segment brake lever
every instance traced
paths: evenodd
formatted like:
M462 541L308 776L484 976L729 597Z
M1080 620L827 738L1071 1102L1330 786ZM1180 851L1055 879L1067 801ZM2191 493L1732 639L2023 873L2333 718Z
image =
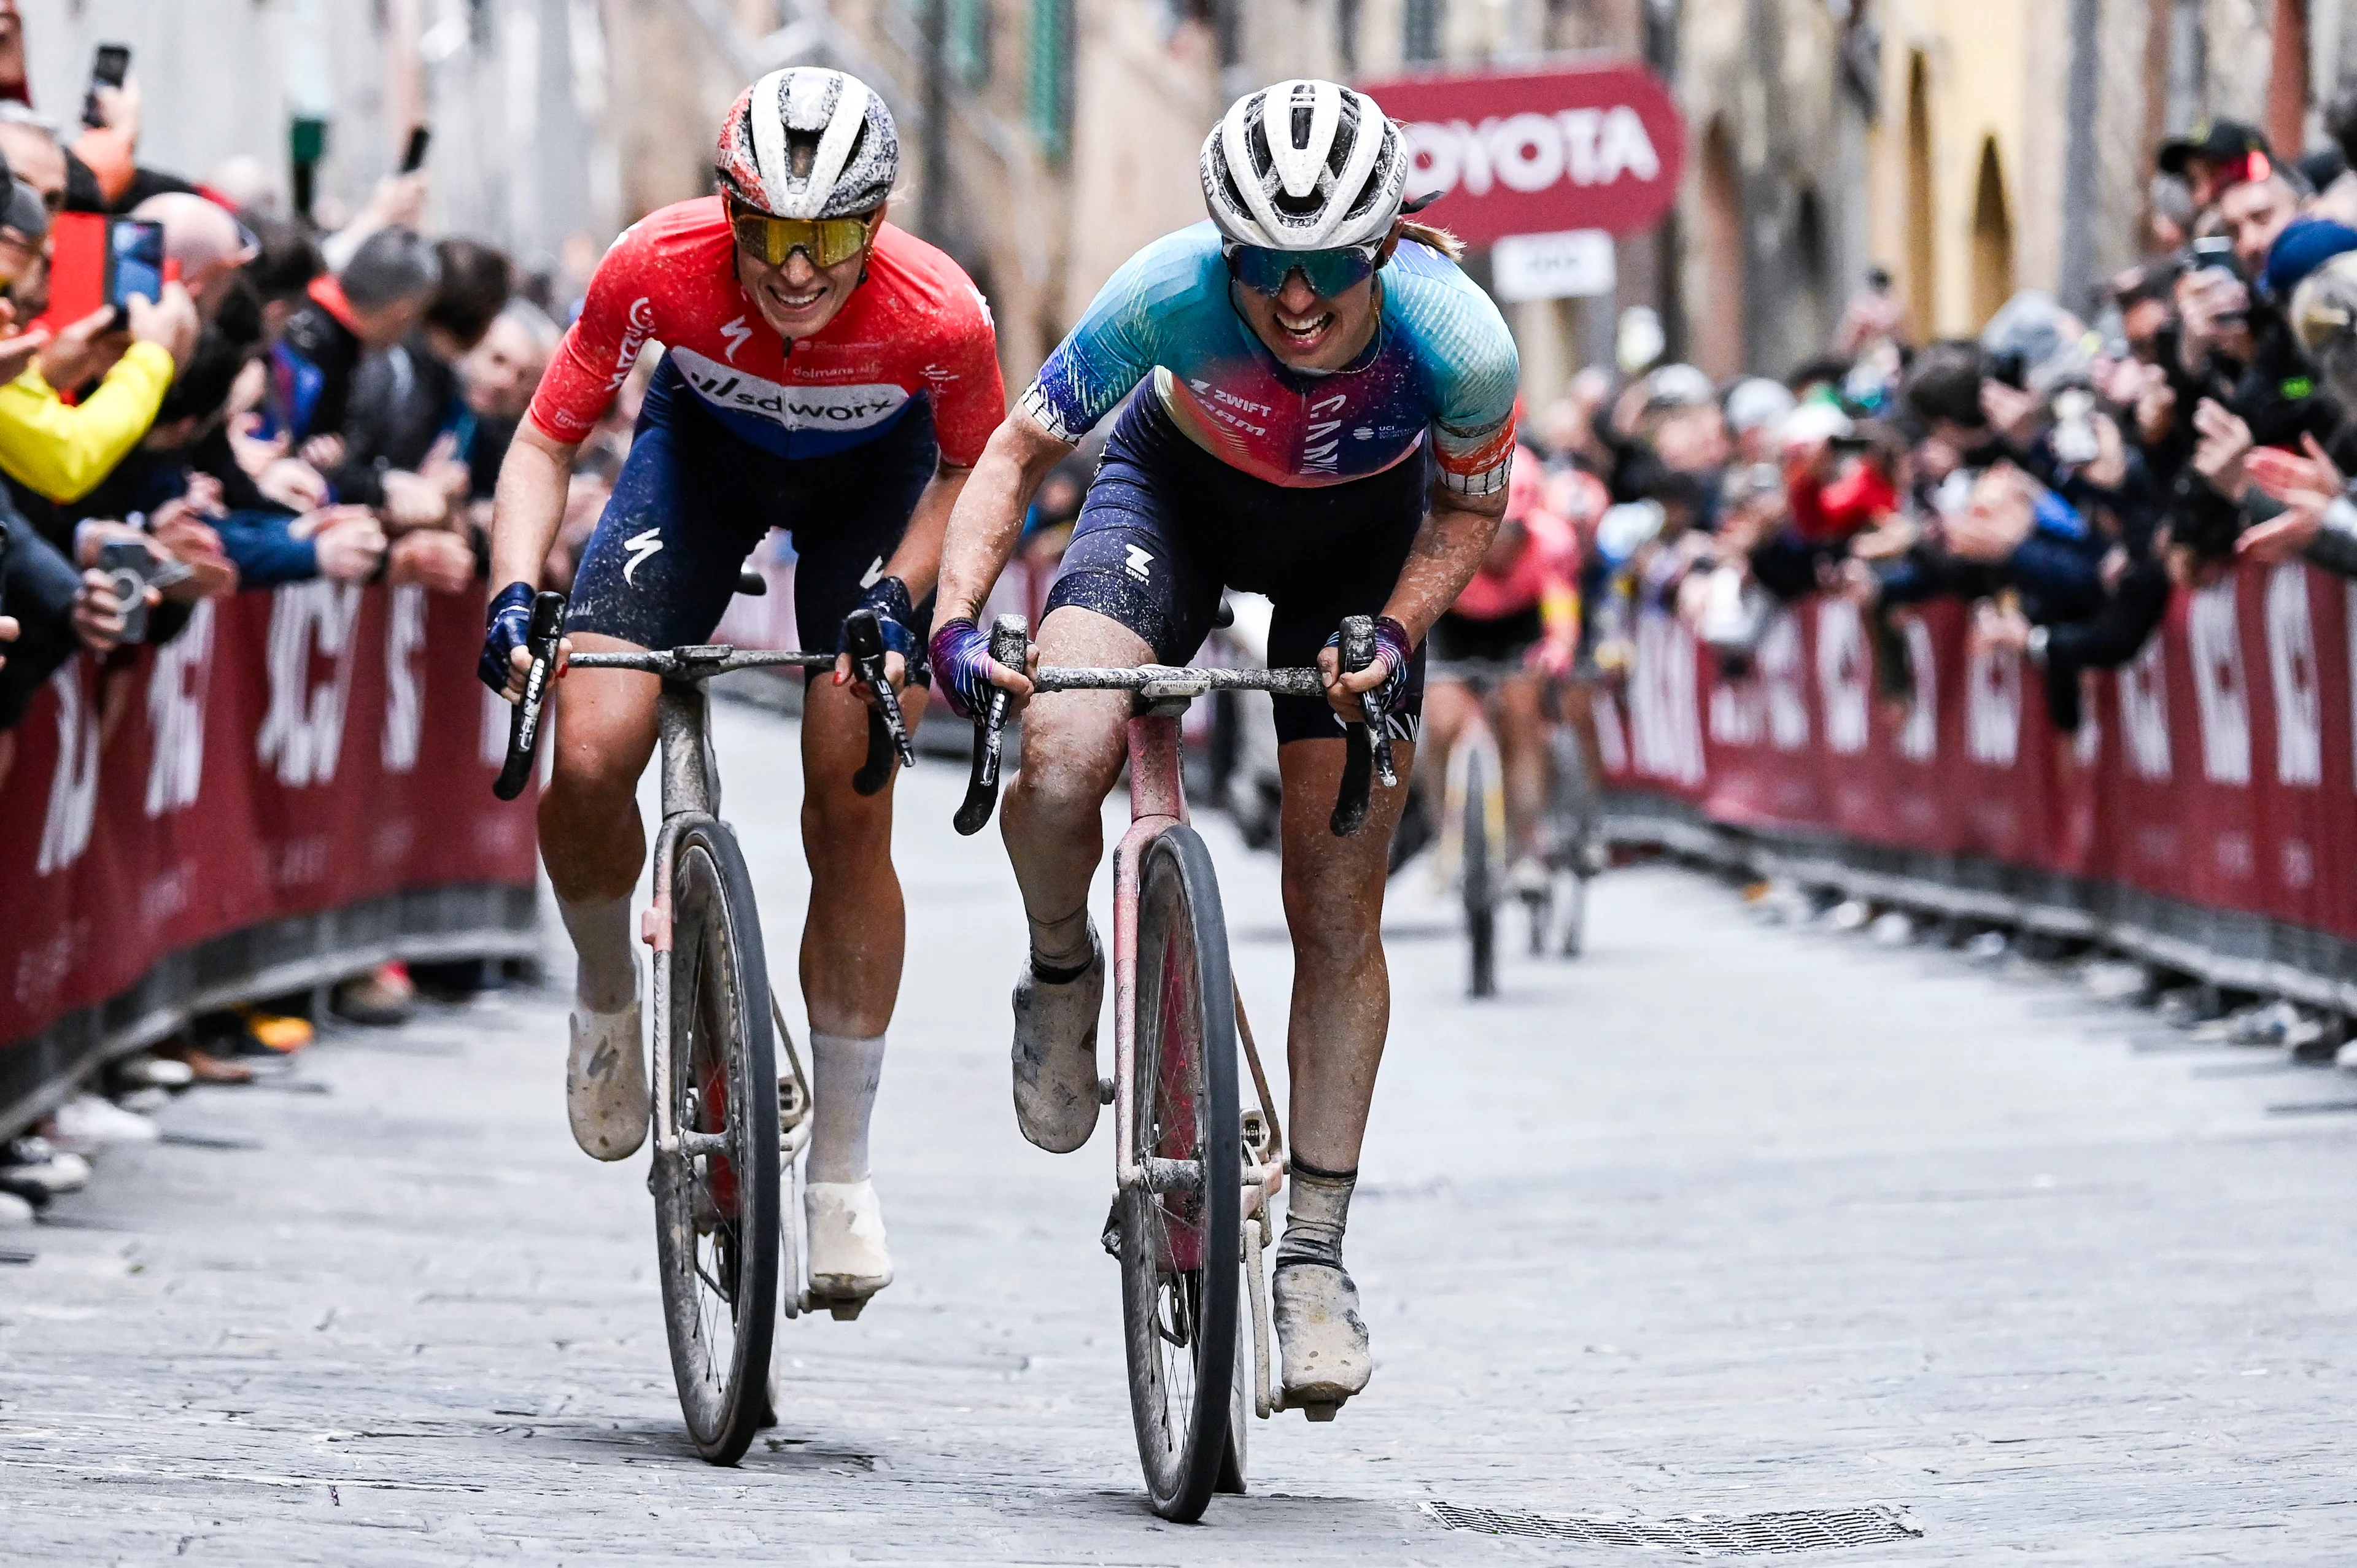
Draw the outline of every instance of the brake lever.
M1346 749L1343 772L1329 821L1329 832L1340 838L1352 836L1363 826L1370 806L1372 762L1375 757L1372 742L1362 743L1361 736L1384 734L1380 703L1368 693L1361 705L1372 721L1372 733L1367 723L1344 722ZM1354 616L1342 620L1338 646L1339 665L1344 673L1363 670L1372 661L1375 645L1372 618ZM1383 756L1389 771L1388 742Z
M874 796L888 782L895 754L902 766L914 768L915 757L902 709L886 676L886 651L877 611L864 607L850 613L845 627L846 650L851 655L855 673L876 694L877 703L869 709L867 757L852 780L856 794Z
M1009 693L995 687L983 714L975 722L975 742L967 792L952 821L959 834L972 836L987 822L996 805L1000 785L1003 727L1012 701ZM996 618L991 635L991 656L996 663L1020 671L1028 668L1028 624L1022 617L1010 614Z
M532 773L547 688L557 655L568 604L565 594L543 590L534 597L525 644L532 656L523 693L511 715L511 731L506 758L493 787L498 800L513 800L521 794Z

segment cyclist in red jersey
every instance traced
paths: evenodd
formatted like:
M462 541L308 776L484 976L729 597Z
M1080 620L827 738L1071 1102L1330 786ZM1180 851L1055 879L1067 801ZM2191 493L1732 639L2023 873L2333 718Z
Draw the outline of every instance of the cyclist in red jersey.
M877 610L888 645L888 673L913 725L922 714L931 605L947 515L1006 404L986 303L954 262L883 220L899 156L892 117L871 90L839 71L797 67L765 75L728 112L716 164L722 194L659 210L625 233L608 252L504 463L495 502L493 599L482 662L485 681L512 696L521 691L531 595L562 517L572 458L651 340L664 347L626 462L576 577L565 650L652 649L707 640L734 591L745 556L773 524L793 531L796 622L804 646L835 646L854 608ZM816 1077L807 1215L813 1294L834 1301L864 1300L892 1275L867 1158L867 1130L904 956L903 899L889 855L891 791L862 799L849 782L866 754L866 696L845 660L809 684L802 729L802 837L813 881L801 958ZM599 1159L625 1158L643 1143L649 1111L630 903L646 852L634 791L657 740L655 676L601 669L568 678L551 784L539 808L542 850L580 962L567 1073L567 1105L576 1142Z
M1545 505L1546 481L1537 455L1524 450L1511 469L1504 520L1479 570L1430 629L1422 756L1417 760L1429 781L1446 779L1448 757L1480 699L1465 679L1448 669L1455 660L1513 666L1519 672L1497 681L1494 689L1495 728L1514 859L1509 872L1509 891L1546 886L1538 838L1548 763L1544 683L1569 673L1577 651L1579 545L1574 526ZM1427 808L1438 811L1442 790L1427 789ZM1595 479L1577 475L1600 492Z

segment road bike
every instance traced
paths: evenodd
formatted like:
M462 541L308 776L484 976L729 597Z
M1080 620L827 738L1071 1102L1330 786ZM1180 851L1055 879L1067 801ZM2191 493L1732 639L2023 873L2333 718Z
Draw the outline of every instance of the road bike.
M1502 760L1490 716L1491 699L1502 682L1529 672L1521 663L1480 659L1430 661L1426 681L1463 683L1474 698L1465 725L1450 747L1444 773L1436 871L1455 882L1464 908L1469 947L1469 993L1478 999L1496 993L1497 910L1509 892L1512 856ZM1529 953L1540 957L1554 941L1564 957L1577 957L1582 951L1588 883L1597 873L1595 804L1578 739L1571 725L1555 718L1547 723L1547 776L1538 827L1538 860L1544 880L1511 889L1524 908Z
M1271 1327L1264 1255L1275 1240L1271 1208L1286 1169L1282 1128L1232 973L1221 896L1210 850L1189 822L1180 760L1180 717L1193 699L1229 690L1324 697L1316 669L1240 670L1148 665L1134 668L1039 668L1031 677L1035 691L1122 690L1135 693L1126 736L1133 823L1114 852L1114 1069L1099 1092L1114 1110L1116 1193L1103 1240L1121 1264L1125 1341L1134 1426L1152 1508L1166 1519L1197 1520L1215 1492L1246 1489L1245 1408L1265 1420L1285 1406L1271 1390ZM1346 726L1350 749L1329 829L1347 837L1365 822L1372 779L1396 784L1384 714L1370 695L1366 721ZM996 800L1007 695L999 692L977 718L972 775L954 825L969 835L986 822ZM1010 670L1027 668L1029 639L1022 618L1004 616L993 627L992 658ZM1340 651L1345 669L1364 669L1374 650L1371 619L1345 621ZM1240 1104L1238 1054L1249 1069L1255 1104ZM1304 1406L1310 1420L1331 1420L1336 1406Z
M864 1303L813 1300L810 1289L802 1201L813 1104L809 1082L771 985L749 870L721 810L720 777L708 727L707 680L750 668L833 668L836 653L693 645L661 650L572 654L571 668L631 670L659 676L662 822L653 850L654 896L640 931L652 954L650 1012L653 1151L648 1180L656 1213L659 1274L671 1359L686 1427L699 1455L716 1465L736 1464L759 1430L776 1422L770 1359L777 1313L791 1318L825 1305L837 1318L856 1317ZM533 663L511 722L508 757L495 790L513 800L529 778L567 604L563 595L544 592L535 599L527 642ZM870 611L846 628L856 668L880 697L870 715L868 755L853 780L861 794L876 794L913 755L901 713L883 675L883 643Z

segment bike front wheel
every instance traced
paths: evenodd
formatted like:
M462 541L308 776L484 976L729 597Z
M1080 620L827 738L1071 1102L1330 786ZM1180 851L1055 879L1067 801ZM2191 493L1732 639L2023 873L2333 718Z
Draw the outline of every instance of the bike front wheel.
M680 832L672 848L672 926L667 1051L659 1056L654 1090L677 1133L677 1148L655 1155L653 1176L661 1283L673 1364L685 1423L699 1455L714 1464L733 1464L744 1454L767 1411L767 1378L775 1322L780 1247L780 1170L777 1086L766 961L748 873L729 829L707 821Z
M1229 1459L1239 1326L1242 1158L1234 1005L1223 917L1209 850L1190 828L1177 825L1146 849L1139 881L1132 1131L1141 1175L1121 1196L1125 1331L1133 1414L1144 1474L1154 1509L1166 1519L1189 1522L1201 1516ZM1231 1479L1242 1484L1239 1455Z

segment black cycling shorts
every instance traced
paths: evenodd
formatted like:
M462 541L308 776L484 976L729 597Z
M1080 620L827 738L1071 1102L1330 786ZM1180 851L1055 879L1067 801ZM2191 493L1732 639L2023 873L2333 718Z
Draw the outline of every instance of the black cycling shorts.
M898 547L919 498L935 472L938 451L929 405L913 406L877 439L843 452L800 459L785 459L735 437L703 408L667 361L652 378L629 455L576 572L567 630L596 632L654 649L705 642L726 612L746 557L772 526L789 529L795 550L794 609L799 639L805 649L835 648L842 622ZM920 632L910 679L927 682ZM931 596L918 608L920 620L930 624Z
M1130 400L1108 441L1046 607L1073 605L1106 615L1148 641L1158 663L1185 664L1211 631L1224 590L1264 593L1274 606L1267 656L1271 667L1309 666L1346 616L1381 614L1394 587L1426 510L1429 457L1411 457L1380 473L1331 486L1287 488L1246 475L1219 461L1181 433L1149 389ZM1273 702L1278 741L1340 737L1341 722L1322 697L1277 696ZM1408 683L1391 713L1395 737L1413 741L1421 707L1425 655L1420 645L1411 661Z
M1531 649L1544 640L1545 629L1540 607L1534 605L1521 611L1489 619L1468 617L1452 610L1442 614L1432 628L1427 640L1431 658L1443 665L1462 660L1521 665Z

